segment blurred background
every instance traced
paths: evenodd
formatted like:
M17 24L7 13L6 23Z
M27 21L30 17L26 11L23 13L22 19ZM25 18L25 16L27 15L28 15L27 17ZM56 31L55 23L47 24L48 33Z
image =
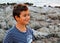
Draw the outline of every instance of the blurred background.
M31 28L39 32L48 33L48 34L52 33L53 35L53 33L59 35L57 36L52 38L51 36L51 38L39 39L34 42L39 43L60 43L60 37L59 39L60 35L60 0L0 0L0 43L2 43L3 40L5 35L6 31L16 24L16 22L12 16L13 5L14 6L16 4L23 3L27 4L30 11L31 19L29 25L30 27L31 25ZM58 36L59 36L59 37L58 38Z

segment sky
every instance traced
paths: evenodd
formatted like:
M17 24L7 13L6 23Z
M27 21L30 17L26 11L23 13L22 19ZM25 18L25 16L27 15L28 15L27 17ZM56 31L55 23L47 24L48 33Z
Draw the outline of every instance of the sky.
M0 3L8 3L6 2L13 3L11 2L22 3L27 2L34 3L34 5L39 6L47 5L56 6L60 6L60 0L0 0Z

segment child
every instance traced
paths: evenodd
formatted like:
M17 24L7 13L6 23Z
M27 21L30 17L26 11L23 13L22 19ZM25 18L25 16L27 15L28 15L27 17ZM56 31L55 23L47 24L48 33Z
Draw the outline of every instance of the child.
M29 11L27 5L23 4L18 4L14 6L13 12L13 16L16 21L17 22L15 26L14 26L9 30L8 30L6 35L3 41L3 43L32 43L33 39L34 39L33 32L34 31L30 30L32 29L26 26L29 22L30 20L30 16Z

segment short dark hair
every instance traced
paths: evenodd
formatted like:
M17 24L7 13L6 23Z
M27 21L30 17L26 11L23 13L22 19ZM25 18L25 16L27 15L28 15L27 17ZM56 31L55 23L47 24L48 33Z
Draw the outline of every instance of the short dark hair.
M13 12L13 16L16 21L15 16L21 17L19 16L22 11L27 11L28 9L27 5L23 4L16 4L15 6L14 4Z

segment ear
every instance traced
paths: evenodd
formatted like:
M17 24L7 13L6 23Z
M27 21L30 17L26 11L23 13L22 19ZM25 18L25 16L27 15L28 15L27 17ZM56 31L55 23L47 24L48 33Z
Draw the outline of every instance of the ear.
M16 15L15 18L18 22L19 18L18 15L17 17Z

